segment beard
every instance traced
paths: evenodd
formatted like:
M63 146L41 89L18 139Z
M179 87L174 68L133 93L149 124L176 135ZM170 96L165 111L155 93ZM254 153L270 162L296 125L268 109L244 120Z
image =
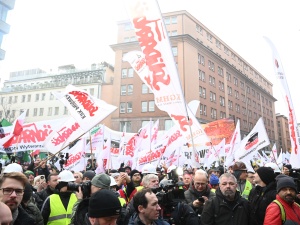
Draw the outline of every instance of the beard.
M288 203L293 203L295 201L296 197L292 195L286 195L285 197L284 195L284 200Z
M223 194L226 199L230 201L234 200L235 194L235 192L231 190L225 190Z

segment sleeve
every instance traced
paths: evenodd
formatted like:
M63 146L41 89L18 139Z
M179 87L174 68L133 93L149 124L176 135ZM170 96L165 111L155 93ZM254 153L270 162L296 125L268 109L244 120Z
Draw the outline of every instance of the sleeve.
M126 189L126 193L127 197L129 197L135 188L132 180L131 182L127 183Z
M264 221L264 225L281 225L282 223L281 216L281 212L279 207L276 203L272 203L267 207L265 216Z
M78 206L82 200L83 199L78 199L80 200L77 200L73 206L72 210L71 219L71 224L74 223L75 216Z
M41 209L42 216L44 220L44 225L47 225L50 214L50 198L48 197L45 201Z
M193 208L193 210L197 210L196 209L193 205L193 199L192 198L189 190L188 190L184 192L185 200L184 202Z
M204 225L211 225L215 224L214 217L214 204L213 199L209 199L208 202L207 200L203 208L203 210L201 216L201 222L203 222L199 224Z

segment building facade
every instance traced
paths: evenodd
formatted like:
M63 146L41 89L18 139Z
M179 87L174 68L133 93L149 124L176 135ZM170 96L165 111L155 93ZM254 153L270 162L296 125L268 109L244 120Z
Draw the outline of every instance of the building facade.
M6 20L8 11L13 9L15 4L15 0L0 0L0 60L3 60L5 57L5 52L2 48L1 50L1 46L3 38L4 35L9 33L10 27L10 25L6 23Z
M291 143L289 130L288 119L286 116L278 114L276 114L276 118L278 137L277 148L278 150L282 149L283 152L291 152Z
M32 122L45 120L56 119L69 116L67 108L51 94L52 91L63 92L68 83L85 90L94 96L108 102L112 102L113 82L113 67L105 62L98 64L92 64L90 70L77 70L74 65L68 65L59 67L57 72L53 73L47 73L40 69L34 69L22 71L12 72L11 71L9 80L5 81L2 89L0 93L0 119L5 118L12 122L17 117L26 109L27 111L26 122ZM108 116L103 122L108 126L110 126L110 120Z
M162 14L164 19L181 82L184 95L187 102L194 100L201 100L196 116L202 124L219 119L231 117L236 121L240 119L242 135L246 135L254 126L259 118L263 117L266 129L272 143L277 139L276 135L275 112L274 104L276 100L272 94L272 84L243 58L193 16L186 11L179 11ZM161 111L156 107L153 95L127 62L122 62L123 54L133 50L141 50L130 21L119 21L118 26L118 34L117 43L110 46L115 52L115 66L114 85L115 89L120 91L114 95L113 104L119 106L119 110L114 112L112 116L112 129L121 130L125 124L127 131L137 132L140 127L151 118L153 120L160 119L160 129L168 129L173 123L166 113Z

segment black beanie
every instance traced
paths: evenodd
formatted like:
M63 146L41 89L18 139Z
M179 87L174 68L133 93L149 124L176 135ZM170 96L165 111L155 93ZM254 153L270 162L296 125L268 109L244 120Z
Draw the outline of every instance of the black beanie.
M275 177L276 177L274 172L272 168L268 167L261 167L257 169L256 172L259 176L262 181L267 185L272 182L275 181Z
M85 177L89 178L89 180L92 180L94 178L95 174L95 172L91 170L86 171L83 175L83 179Z
M110 217L111 216L120 215L121 210L121 206L120 202L118 198L113 192L114 191L104 189L96 192L90 197L88 209L88 216L92 218Z
M135 169L131 171L130 174L131 179L133 175L137 173L139 173L141 176L141 172Z
M295 183L292 177L287 176L285 177L280 177L277 181L277 193L280 192L281 189L284 188L288 187L294 189L297 193L297 188Z

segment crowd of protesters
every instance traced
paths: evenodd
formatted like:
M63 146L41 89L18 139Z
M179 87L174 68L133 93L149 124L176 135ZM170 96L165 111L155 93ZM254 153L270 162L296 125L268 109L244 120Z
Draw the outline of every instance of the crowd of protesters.
M214 225L230 224L237 225L259 225L300 224L300 197L298 187L299 182L297 178L291 176L292 170L291 165L285 164L280 171L276 164L271 163L261 167L255 167L249 171L243 162L237 162L226 170L221 166L210 168L183 168L181 173L177 172L176 182L171 175L178 168L174 166L168 167L162 165L158 168L151 164L145 165L141 171L122 165L105 173L96 174L93 162L89 160L86 169L82 171L59 170L37 157L29 164L22 165L15 163L8 164L2 170L0 181L0 224L25 225L62 224L127 225L165 225L169 224ZM164 215L166 202L162 202L161 194L167 195L169 191L183 192L182 197L167 219ZM171 184L170 189L163 188Z

